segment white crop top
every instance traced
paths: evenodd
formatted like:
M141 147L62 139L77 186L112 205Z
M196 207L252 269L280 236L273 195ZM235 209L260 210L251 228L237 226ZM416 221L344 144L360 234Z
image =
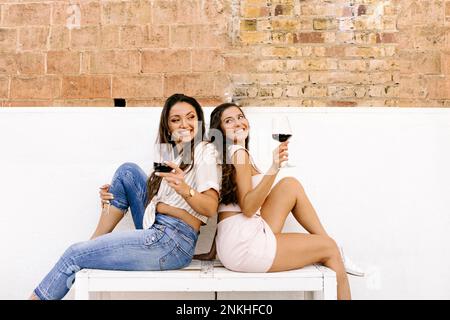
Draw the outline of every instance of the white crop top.
M242 149L246 150L249 155L250 161L252 165L259 174L253 175L252 178L252 187L255 188L260 182L263 179L264 175L256 166L253 159L250 154L248 150L244 147L240 145L230 145L228 148L229 156L231 159L235 152L241 149ZM240 204L234 203L236 204L220 204L218 208L218 212L232 211L236 212L240 212L242 211L239 205Z
M220 190L219 184L221 176L221 167L217 163L217 153L216 149L212 143L199 142L194 150L194 166L184 177L184 181L195 190L200 193L210 189L215 189L219 194ZM145 211L143 221L143 228L148 229L154 223L157 203L162 202L171 206L183 209L206 224L208 217L200 214L193 210L183 197L170 187L163 178L157 194L148 205ZM182 159L180 155L174 162L179 165Z

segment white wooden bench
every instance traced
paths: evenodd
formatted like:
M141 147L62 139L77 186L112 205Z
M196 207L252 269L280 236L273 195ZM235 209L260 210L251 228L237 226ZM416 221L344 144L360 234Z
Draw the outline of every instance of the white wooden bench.
M205 261L193 260L190 266L180 270L162 271L114 271L87 269L82 270L76 274L75 289L75 300L88 300L91 292L214 292L217 300L217 292L260 291L305 291L305 299L316 299L335 300L337 296L337 288L335 272L328 268L318 265L312 265L296 270L272 273L243 273L230 271L222 266L219 261Z

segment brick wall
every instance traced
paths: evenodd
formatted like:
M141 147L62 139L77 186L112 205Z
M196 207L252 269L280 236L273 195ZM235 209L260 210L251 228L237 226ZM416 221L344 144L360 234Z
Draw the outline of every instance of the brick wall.
M183 92L195 96L205 105L215 105L231 95L244 105L309 106L450 106L450 1L426 0L221 0L127 0L123 1L61 0L0 0L0 106L73 106L113 106L113 98L126 98L128 106L160 105L173 92Z

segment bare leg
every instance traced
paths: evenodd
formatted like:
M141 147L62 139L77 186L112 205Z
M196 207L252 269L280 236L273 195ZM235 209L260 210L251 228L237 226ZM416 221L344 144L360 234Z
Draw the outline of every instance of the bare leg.
M37 296L33 293L32 293L28 300L40 300L38 296Z
M344 300L351 299L350 287L348 281L347 275L337 246L333 240L327 236L296 233L282 233L276 234L277 244L277 250L275 258L269 272L273 272L291 270L301 268L315 263L319 263L323 264L336 272L337 280L337 295L339 300Z
M102 210L99 220L98 224L93 234L90 239L93 239L99 236L112 232L116 225L120 222L124 215L123 211L111 205L109 209L109 212L105 210Z
M280 233L284 225L286 219L289 213L292 212L297 221L311 234L323 235L328 236L317 215L302 186L298 180L289 176L280 180L273 188L269 194L261 209L261 215L266 222L268 223L274 233Z

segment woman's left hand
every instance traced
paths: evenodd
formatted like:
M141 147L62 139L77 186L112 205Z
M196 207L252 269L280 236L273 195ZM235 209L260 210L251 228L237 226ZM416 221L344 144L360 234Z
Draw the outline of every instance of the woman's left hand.
M158 176L161 177L166 180L169 186L175 190L178 194L183 195L181 196L186 195L189 191L190 187L185 183L184 178L185 174L182 169L178 167L175 163L167 161L164 163L166 164L173 169L171 173L158 172L154 173Z

